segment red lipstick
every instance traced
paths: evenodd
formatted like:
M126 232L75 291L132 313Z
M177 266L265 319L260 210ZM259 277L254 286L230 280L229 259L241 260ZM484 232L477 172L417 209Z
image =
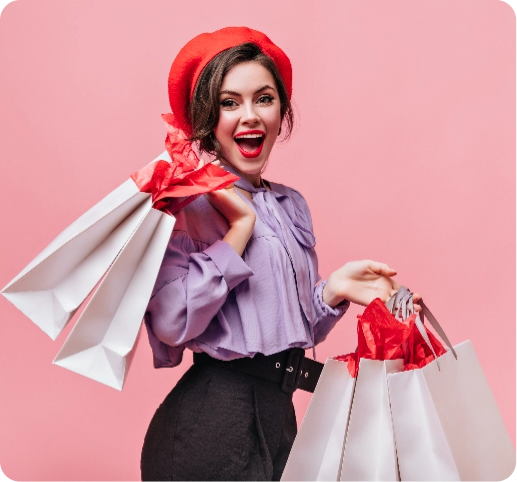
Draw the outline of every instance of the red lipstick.
M249 130L247 131L242 131L238 133L234 136L234 139L240 152L244 157L249 158L254 158L259 156L262 150L264 143L265 136L265 132L258 130ZM245 150L241 147L237 141L238 138L247 135L251 134L256 134L262 136L260 144L256 150L251 152Z

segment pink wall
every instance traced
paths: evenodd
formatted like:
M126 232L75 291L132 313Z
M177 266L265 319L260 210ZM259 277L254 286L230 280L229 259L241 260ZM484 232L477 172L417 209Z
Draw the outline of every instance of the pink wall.
M293 63L297 127L292 140L274 149L266 178L292 185L304 193L312 209L323 277L349 260L367 258L387 262L398 271L400 281L422 294L455 343L471 338L515 443L515 14L509 5L499 0L371 0L302 2L263 0L258 4L221 1L184 2L160 0L36 0L19 0L8 5L0 16L0 195L1 215L0 285L4 286L62 229L163 150L164 130L159 114L169 111L166 84L169 66L181 46L196 34L230 25L246 25L264 31L287 52ZM145 431L157 406L191 362L191 356L176 370L154 370L146 337L141 340L123 393L50 364L72 325L54 343L3 298L0 302L0 463L6 475L17 480L139 480L139 453ZM355 349L355 315L360 310L353 308L317 351L319 360ZM310 396L301 392L295 396L300 421Z

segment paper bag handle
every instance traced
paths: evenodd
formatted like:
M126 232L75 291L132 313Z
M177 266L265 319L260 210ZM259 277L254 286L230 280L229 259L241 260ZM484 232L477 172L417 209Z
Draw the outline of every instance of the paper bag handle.
M424 317L426 318L437 333L446 344L457 360L457 355L451 343L440 324L425 304L421 298L419 304L421 305L422 309L415 320L417 328L429 347L432 351L436 359L438 358L431 344L423 325ZM394 309L397 312L401 311L402 318L404 319L414 313L413 294L408 288L401 286L399 290L386 302L386 306L391 313L395 315Z

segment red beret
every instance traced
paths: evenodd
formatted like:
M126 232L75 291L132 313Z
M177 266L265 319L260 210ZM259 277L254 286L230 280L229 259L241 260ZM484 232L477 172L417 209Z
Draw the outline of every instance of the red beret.
M290 99L292 91L292 72L290 60L283 51L270 40L267 36L260 32L246 27L227 27L211 33L202 33L191 40L180 50L171 67L168 80L169 103L178 123L187 135L191 135L192 129L189 121L188 108L191 99L198 79L203 69L215 56L223 51L241 44L250 42L258 45L262 52L272 58L284 81Z

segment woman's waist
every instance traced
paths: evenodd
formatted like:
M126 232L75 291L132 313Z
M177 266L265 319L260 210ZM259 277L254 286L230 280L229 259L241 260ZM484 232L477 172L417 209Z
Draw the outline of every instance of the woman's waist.
M230 360L223 360L215 358L204 352L194 353L194 364L213 366L266 380L279 385L284 392L293 393L297 388L313 393L324 365L305 357L305 349L295 347L268 355L258 353L251 357L243 357Z

